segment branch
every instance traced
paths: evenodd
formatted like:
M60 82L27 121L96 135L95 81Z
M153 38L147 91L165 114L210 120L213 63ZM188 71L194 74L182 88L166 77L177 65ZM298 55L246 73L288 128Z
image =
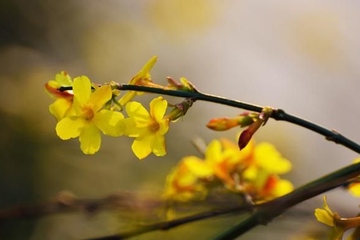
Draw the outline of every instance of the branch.
M238 206L219 209L200 213L184 217L168 221L161 222L149 225L130 231L103 237L88 239L86 240L118 240L125 239L154 231L160 230L165 231L179 226L197 221L202 220L221 215L229 214L242 213L253 210L260 205L248 205L246 206Z
M344 185L360 174L360 163L356 163L343 168L309 183L301 187L286 195L265 203L252 215L240 223L214 238L214 240L230 240L239 236L260 224L266 224L276 217L295 205L325 192Z
M175 90L170 90L158 88L148 87L133 85L122 84L118 86L118 90L124 90L146 92L166 95L193 99L195 101L197 100L222 104L228 106L234 107L256 112L261 112L264 107L252 104L234 100L232 100L217 96L199 92L191 92ZM325 137L329 141L342 145L360 154L360 145L350 140L334 130L330 130L326 128L301 118L288 114L284 110L280 109L274 109L270 117L278 121L283 121L291 123L303 127L319 134Z
M147 198L145 199L133 193L127 192L112 194L103 198L93 199L79 199L75 197L70 193L66 192L62 192L53 200L36 204L14 206L8 208L0 209L0 222L15 218L36 217L51 214L69 212L82 211L86 213L93 213L105 209L122 209L127 211L143 209L156 206L159 206L163 203L159 200Z
M348 183L353 178L358 176L360 171L360 163L356 163L348 166L322 177L294 190L294 191L288 194L270 201L261 204L249 206L238 206L210 211L197 214L169 221L162 222L149 225L131 231L103 237L90 239L93 240L117 240L129 238L153 231L165 231L182 225L209 218L221 215L231 214L237 214L252 210L253 214L235 226L214 238L213 240L229 240L234 239L258 225L269 223L271 220L280 215L295 205L325 192Z

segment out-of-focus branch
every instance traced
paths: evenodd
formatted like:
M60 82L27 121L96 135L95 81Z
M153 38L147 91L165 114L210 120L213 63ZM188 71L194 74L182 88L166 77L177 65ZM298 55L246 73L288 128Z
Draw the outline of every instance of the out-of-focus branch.
M220 208L219 209L203 212L196 214L176 219L168 221L161 222L149 225L144 226L134 230L117 234L97 238L87 239L88 240L116 240L125 239L140 235L146 233L160 230L165 231L182 225L191 223L197 221L202 220L221 215L230 214L240 214L245 212L252 211L256 208L262 205L248 205L246 206L236 206Z
M218 235L214 240L231 240L241 235L258 225L266 224L289 209L297 204L330 190L343 185L347 183L359 175L360 169L360 162L341 169L322 177L296 189L292 192L288 194L270 201L261 204L250 206L235 206L228 208L223 208L216 210L201 213L186 217L145 226L139 228L129 232L120 233L113 235L90 239L93 240L118 240L136 236L153 231L166 230L182 225L201 220L221 215L230 214L239 214L248 211L254 211L249 217L230 229Z
M93 199L79 199L67 192L61 192L55 199L45 202L34 204L13 206L8 208L0 209L0 222L16 218L38 217L50 214L81 211L85 213L94 213L100 210L109 209L116 209L129 211L133 210L138 211L142 209L146 209L158 207L162 204L161 200L150 198L142 198L133 193L127 192L112 194L103 198Z

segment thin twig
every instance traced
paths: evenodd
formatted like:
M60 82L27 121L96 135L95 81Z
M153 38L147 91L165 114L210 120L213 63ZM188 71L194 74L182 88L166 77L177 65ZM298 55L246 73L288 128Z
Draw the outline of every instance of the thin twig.
M118 234L103 237L88 239L89 240L116 240L125 239L136 236L146 233L160 230L165 231L179 226L197 221L202 220L221 215L230 214L238 214L251 211L262 205L248 205L246 206L238 206L219 209L204 212L184 217L168 221L161 222L149 225L130 231Z

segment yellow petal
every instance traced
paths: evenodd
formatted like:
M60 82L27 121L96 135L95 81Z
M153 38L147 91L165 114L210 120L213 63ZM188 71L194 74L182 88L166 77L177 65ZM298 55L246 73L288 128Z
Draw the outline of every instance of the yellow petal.
M222 160L221 156L222 150L222 146L220 141L215 139L216 140L211 141L207 147L206 151L205 152L205 158L207 162L214 162L212 163L218 162Z
M59 72L61 73L56 74L55 79L55 81L59 83L60 86L70 86L72 85L72 81L70 76L64 71Z
M71 138L75 138L79 136L81 131L85 125L85 121L81 118L77 117L66 117L68 118L64 118L60 121L58 123L56 126L56 132L59 137L63 140L67 140Z
M101 110L94 115L93 121L97 128L99 128L103 133L107 135L116 137L117 136L121 136L123 133L125 127L123 122L124 116L119 112L112 111L108 110Z
M326 210L318 208L316 208L315 211L315 216L319 222L323 223L329 226L333 226L332 227L334 226L333 220L333 217L330 215L329 214Z
M315 209L315 216L319 222L321 222L329 226L334 226L334 215L333 213L330 209L327 204L326 197L325 195L323 198L324 201L322 210L319 208Z
M130 137L138 137L143 131L144 133L144 129L142 128L137 127L136 124L135 120L132 118L126 118L123 120L124 126L124 130L123 134Z
M153 138L153 136L152 136L142 135L144 136L140 136L135 139L132 145L132 149L134 153L140 160L145 158L146 157L152 152L151 145Z
M59 121L65 117L69 110L72 104L72 102L67 99L63 98L58 98L54 103L49 106L49 110L51 114L55 116L55 118Z
M81 76L74 79L73 86L74 97L81 107L82 106L86 104L87 104L90 98L91 92L91 83L89 79L85 76Z
M292 183L290 181L283 179L279 179L275 186L275 187L272 192L272 194L276 197L282 196L293 191L294 187Z
M208 165L203 160L198 158L194 156L191 156L183 158L184 163L192 173L199 177L204 178L212 176L214 173L213 169Z
M169 128L169 119L164 119L160 122L159 126L160 124L160 127L158 131L158 134L163 135L164 135L168 132Z
M150 71L153 67L157 60L157 56L153 56L143 67L132 79L129 83L130 84L135 84L140 80L150 80Z
M263 168L272 173L283 174L288 172L291 170L292 166L291 162L284 158L282 158L280 154L272 144L268 143L262 143L257 146L256 145L255 151L254 153L257 164L261 166Z
M91 95L89 100L89 104L91 105L94 112L96 112L100 110L105 104L107 102L111 99L112 95L112 93L111 86L107 85L105 85L95 90Z
M129 91L127 92L120 98L118 102L119 102L119 104L123 107L136 96L136 92L134 91Z
M155 119L156 122L160 123L162 120L164 116L167 109L167 101L165 100L161 97L157 97L150 102L150 113L151 117Z
M137 127L147 127L149 123L151 120L150 116L147 110L143 107L141 103L137 102L133 101L135 102L129 102L126 106L126 111L129 117L134 119L135 122Z
M92 154L96 153L99 149L101 144L101 138L100 133L97 127L93 124L87 124L81 131L79 138L79 140L81 144L80 149L86 154Z
M166 155L166 145L164 136L159 134L156 134L156 136L153 140L152 145L152 152L157 156L162 156Z
M360 183L353 183L349 185L348 190L352 195L356 197L360 197Z

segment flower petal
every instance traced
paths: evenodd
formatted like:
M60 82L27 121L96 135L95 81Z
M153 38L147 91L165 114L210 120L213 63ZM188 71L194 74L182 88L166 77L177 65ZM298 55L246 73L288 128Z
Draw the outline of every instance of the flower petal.
M111 99L112 95L112 93L111 86L107 85L105 85L95 90L91 95L89 100L89 104L91 105L94 112L96 112L100 110L105 104L107 102Z
M123 120L124 126L124 130L123 134L130 137L138 137L142 132L146 131L146 129L137 127L136 124L135 120L132 118L126 118Z
M149 114L147 110L145 109L141 103L137 102L129 102L126 106L126 111L129 117L134 119L137 127L147 127L151 119Z
M167 101L160 96L154 99L150 102L150 114L152 118L153 118L159 123L162 121L164 116L167 109L167 105L168 105Z
M66 117L68 118L64 118L60 121L58 123L56 126L56 132L59 137L63 140L67 140L71 138L75 138L79 136L81 131L84 127L85 126L85 122L82 118L76 117Z
M116 137L117 136L121 136L123 133L125 127L123 121L124 117L122 113L108 110L100 110L102 111L96 113L93 119L93 121L97 128L99 128L103 133L107 135Z
M92 154L96 153L99 149L101 144L101 136L99 131L97 127L93 124L87 124L82 130L79 137L79 140L81 144L80 149L86 154Z
M273 173L282 174L286 173L290 171L292 167L291 162L286 159L281 157L281 155L272 144L268 143L260 143L255 149L254 155L255 155L256 162L262 167L268 171Z
M74 79L73 86L74 97L79 104L81 106L85 105L89 101L91 93L91 83L88 77L84 76L82 76Z
M156 62L157 60L157 56L153 56L143 67L132 79L129 83L135 85L139 80L143 80L150 81L150 71Z
M151 145L153 140L153 136L151 134L150 136L145 134L143 134L135 139L132 145L132 149L134 153L140 160L146 157L152 152Z
M321 222L329 226L335 226L334 223L334 215L332 211L330 209L327 204L326 197L325 195L323 198L324 201L322 209L318 208L315 209L315 216L319 222Z
M69 76L67 72L63 71L59 72L61 73L56 74L55 79L56 83L57 81L60 86L70 86L72 85L72 81L70 76Z
M169 119L163 119L159 124L160 127L158 131L158 134L164 135L168 132L169 128Z
M63 98L58 98L56 101L49 106L49 110L51 114L55 116L55 118L59 121L65 117L71 107L72 103L72 102L67 99Z
M187 168L194 174L198 177L203 178L212 176L214 173L213 169L208 165L201 159L194 156L184 157L183 160L184 164L186 164Z
M213 163L217 162L222 161L221 152L222 154L222 146L220 141L215 139L216 140L211 141L207 147L206 151L205 152L205 158L207 162L213 162Z
M152 148L152 152L157 156L162 156L166 155L166 145L164 136L157 133L153 139L153 140L151 148Z

